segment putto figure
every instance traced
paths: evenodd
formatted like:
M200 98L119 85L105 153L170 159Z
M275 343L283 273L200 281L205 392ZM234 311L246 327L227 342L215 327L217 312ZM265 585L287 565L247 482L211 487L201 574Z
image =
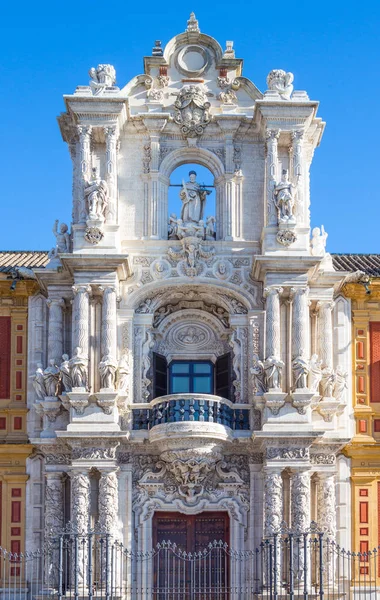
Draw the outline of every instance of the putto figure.
M286 100L290 100L293 91L293 87L292 83L294 79L294 75L290 72L286 72L281 69L275 69L270 72L267 77L267 81L268 89L272 91L276 91L280 95L281 99Z
M314 256L325 256L326 252L326 244L328 235L325 230L322 224L321 228L317 227L313 228L312 232L312 236L310 244L311 244L311 254Z
M293 212L295 202L294 195L294 185L288 180L288 170L284 169L282 173L281 181L276 186L273 193L274 195L274 201L278 214L278 223L295 224L296 222Z
M116 73L115 69L113 65L107 64L99 64L96 68L92 67L89 71L89 76L91 77L90 86L92 90L93 95L98 95L102 93L107 87L114 87L116 82Z
M53 227L53 233L56 238L56 246L49 253L49 257L53 258L57 257L59 253L66 253L70 252L70 236L68 232L68 225L62 222L58 231L58 225L59 221L56 220Z

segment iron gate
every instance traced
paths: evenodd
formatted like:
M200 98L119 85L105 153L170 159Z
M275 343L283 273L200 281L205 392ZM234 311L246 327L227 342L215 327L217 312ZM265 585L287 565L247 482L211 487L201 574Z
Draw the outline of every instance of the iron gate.
M322 532L313 529L306 533L300 534L289 531L266 539L254 551L236 551L225 543L216 541L200 552L186 553L169 541L159 544L150 552L135 552L125 548L121 543L112 539L110 535L92 531L84 535L68 532L50 541L43 550L25 554L12 554L0 548L1 572L0 598L10 600L101 600L292 600L297 597L306 600L327 600L344 597L348 600L380 600L380 588L376 585L380 576L378 548L368 553L350 553L339 547Z

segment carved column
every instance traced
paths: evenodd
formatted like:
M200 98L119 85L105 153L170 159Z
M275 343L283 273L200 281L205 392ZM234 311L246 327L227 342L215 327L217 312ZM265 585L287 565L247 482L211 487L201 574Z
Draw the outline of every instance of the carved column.
M88 359L89 353L89 302L91 291L91 286L87 284L82 285L74 285L72 289L74 293L73 320L73 348L80 347L83 355Z
M266 298L266 358L273 356L278 359L281 357L280 318L280 296L284 289L280 287L271 287L269 288L265 288L264 295Z
M116 222L116 210L118 193L117 192L117 148L118 138L116 125L111 125L113 126L104 127L104 131L106 140L106 180L108 184L109 194L109 203L107 213L107 222L112 224Z
M295 534L294 541L294 563L296 571L296 577L299 583L304 582L306 572L310 578L309 557L308 550L304 545L305 538L302 534L306 534L310 527L311 517L311 497L310 470L300 469L292 472L291 477L291 524L292 530Z
M308 359L310 352L310 341L309 318L309 288L307 286L303 287L291 288L292 308L292 359L301 356L301 355Z
M57 365L61 363L63 351L63 310L65 306L64 298L50 298L46 301L49 308L48 323L48 360L53 359Z
M98 506L99 518L99 522L102 534L109 534L105 538L105 543L103 549L104 558L103 559L103 579L104 583L108 580L110 583L111 573L111 565L109 560L107 572L106 557L106 553L111 556L111 547L115 540L117 534L118 512L118 502L119 498L118 489L118 480L115 467L105 469L100 467L101 476L99 482L99 502Z
M266 132L266 189L267 211L267 225L277 225L277 217L273 199L273 192L278 180L278 141L280 134L280 130L274 129L268 129Z
M273 469L273 468L266 467L264 470L264 508L265 512L264 517L264 535L268 537L280 531L281 524L283 519L283 483L281 474L282 468Z
M71 520L74 530L81 534L86 536L90 526L90 510L91 488L89 473L85 468L81 470L73 470L70 472L71 484ZM73 569L72 578L73 585L77 576L78 586L82 585L86 583L87 569L87 549L86 545L80 542L85 538L78 537L78 542L77 555L78 557L76 570Z
M334 567L334 555L333 557L331 542L334 542L336 538L336 506L335 483L335 475L332 473L318 473L317 506L317 519L319 530L324 531L323 542L324 578L325 582L333 583Z
M319 311L318 324L318 351L319 359L322 360L322 367L328 367L332 369L333 365L333 336L332 313L335 303L332 301L320 301L316 304Z
M305 210L306 211L304 195L304 180L303 149L303 131L296 130L291 133L292 145L291 149L293 157L293 174L294 182L297 187L296 204L296 208L295 212L297 217L298 225L304 224L306 220Z
M62 473L52 472L47 472L45 475L45 500L44 523L44 535L45 543L50 539L58 535L63 530L64 524L64 483ZM45 572L45 582L49 587L57 589L58 584L58 579L59 575L58 568L58 562L57 547L53 547L52 553L49 555L49 559Z
M117 532L118 512L118 484L117 471L114 467L106 468L99 467L101 474L99 485L99 504L98 508L99 514L99 518L102 531L108 533L112 536L115 536Z
M91 136L92 126L77 125L77 129L79 137L80 164L81 184L81 189L79 215L79 223L85 223L87 216L84 197L84 189L86 184L91 178Z
M116 290L115 286L107 286L102 289L103 293L102 316L101 341L102 355L110 354L115 360L117 353L117 325L116 321L117 303L116 305L117 299Z

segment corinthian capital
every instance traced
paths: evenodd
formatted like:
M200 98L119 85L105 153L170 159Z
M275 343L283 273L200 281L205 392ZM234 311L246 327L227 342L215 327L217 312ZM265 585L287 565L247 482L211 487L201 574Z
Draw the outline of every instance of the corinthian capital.
M109 126L105 126L103 129L104 132L106 137L108 138L112 138L117 136L117 125L111 125Z
M291 138L293 142L297 142L297 141L301 142L303 138L304 134L304 131L299 130L295 130L291 132Z
M92 127L89 125L77 125L77 131L79 136L82 137L90 136L92 131Z
M52 306L56 306L61 308L64 309L65 307L65 300L62 298L50 298L50 297L45 301L50 310Z
M278 140L280 135L280 130L278 129L266 129L265 136L266 134L266 139L267 141L271 141Z
M283 292L283 288L280 286L272 286L264 288L264 297L266 298L269 296L281 295Z

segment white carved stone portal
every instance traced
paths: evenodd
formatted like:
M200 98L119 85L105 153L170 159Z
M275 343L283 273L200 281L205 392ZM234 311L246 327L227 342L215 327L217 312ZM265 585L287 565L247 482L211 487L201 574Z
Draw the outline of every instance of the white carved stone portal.
M310 232L309 170L314 150L319 144L325 123L316 115L318 103L310 100L305 92L293 89L293 75L281 69L272 69L267 78L268 89L263 93L246 77L230 41L224 52L216 40L202 33L193 13L184 32L171 39L166 48L157 40L152 55L144 58L144 73L117 87L115 67L104 62L89 71L91 81L65 97L67 111L58 120L73 161L73 222L70 228L56 220L53 230L54 247L47 267L35 273L42 292L30 299L28 336L29 404L28 435L39 450L31 456L26 509L27 521L41 509L31 490L36 483L45 489L45 537L67 525L67 504L70 508L71 527L82 533L96 523L129 550L145 553L152 549L152 518L156 511L184 512L187 516L210 511L228 511L232 549L243 552L259 545L262 538L284 531L283 521L297 531L308 530L314 506L319 524L340 541L346 530L339 516L349 510L350 498L341 492L348 477L341 449L352 434L349 413L351 363L349 303L341 294L341 275L333 270L326 249L327 235L323 228ZM170 393L170 366L173 361L205 361L214 373L211 394ZM179 210L169 215L169 188L175 184ZM182 165L188 165L184 181L175 181L171 174ZM204 186L197 165L208 168L213 177ZM27 550L35 549L32 525L28 525ZM206 207L212 187L215 195L215 214ZM339 487L341 511L337 511L335 484ZM81 548L81 562L87 560L86 548ZM142 575L149 582L149 565ZM43 465L37 474L36 460Z

